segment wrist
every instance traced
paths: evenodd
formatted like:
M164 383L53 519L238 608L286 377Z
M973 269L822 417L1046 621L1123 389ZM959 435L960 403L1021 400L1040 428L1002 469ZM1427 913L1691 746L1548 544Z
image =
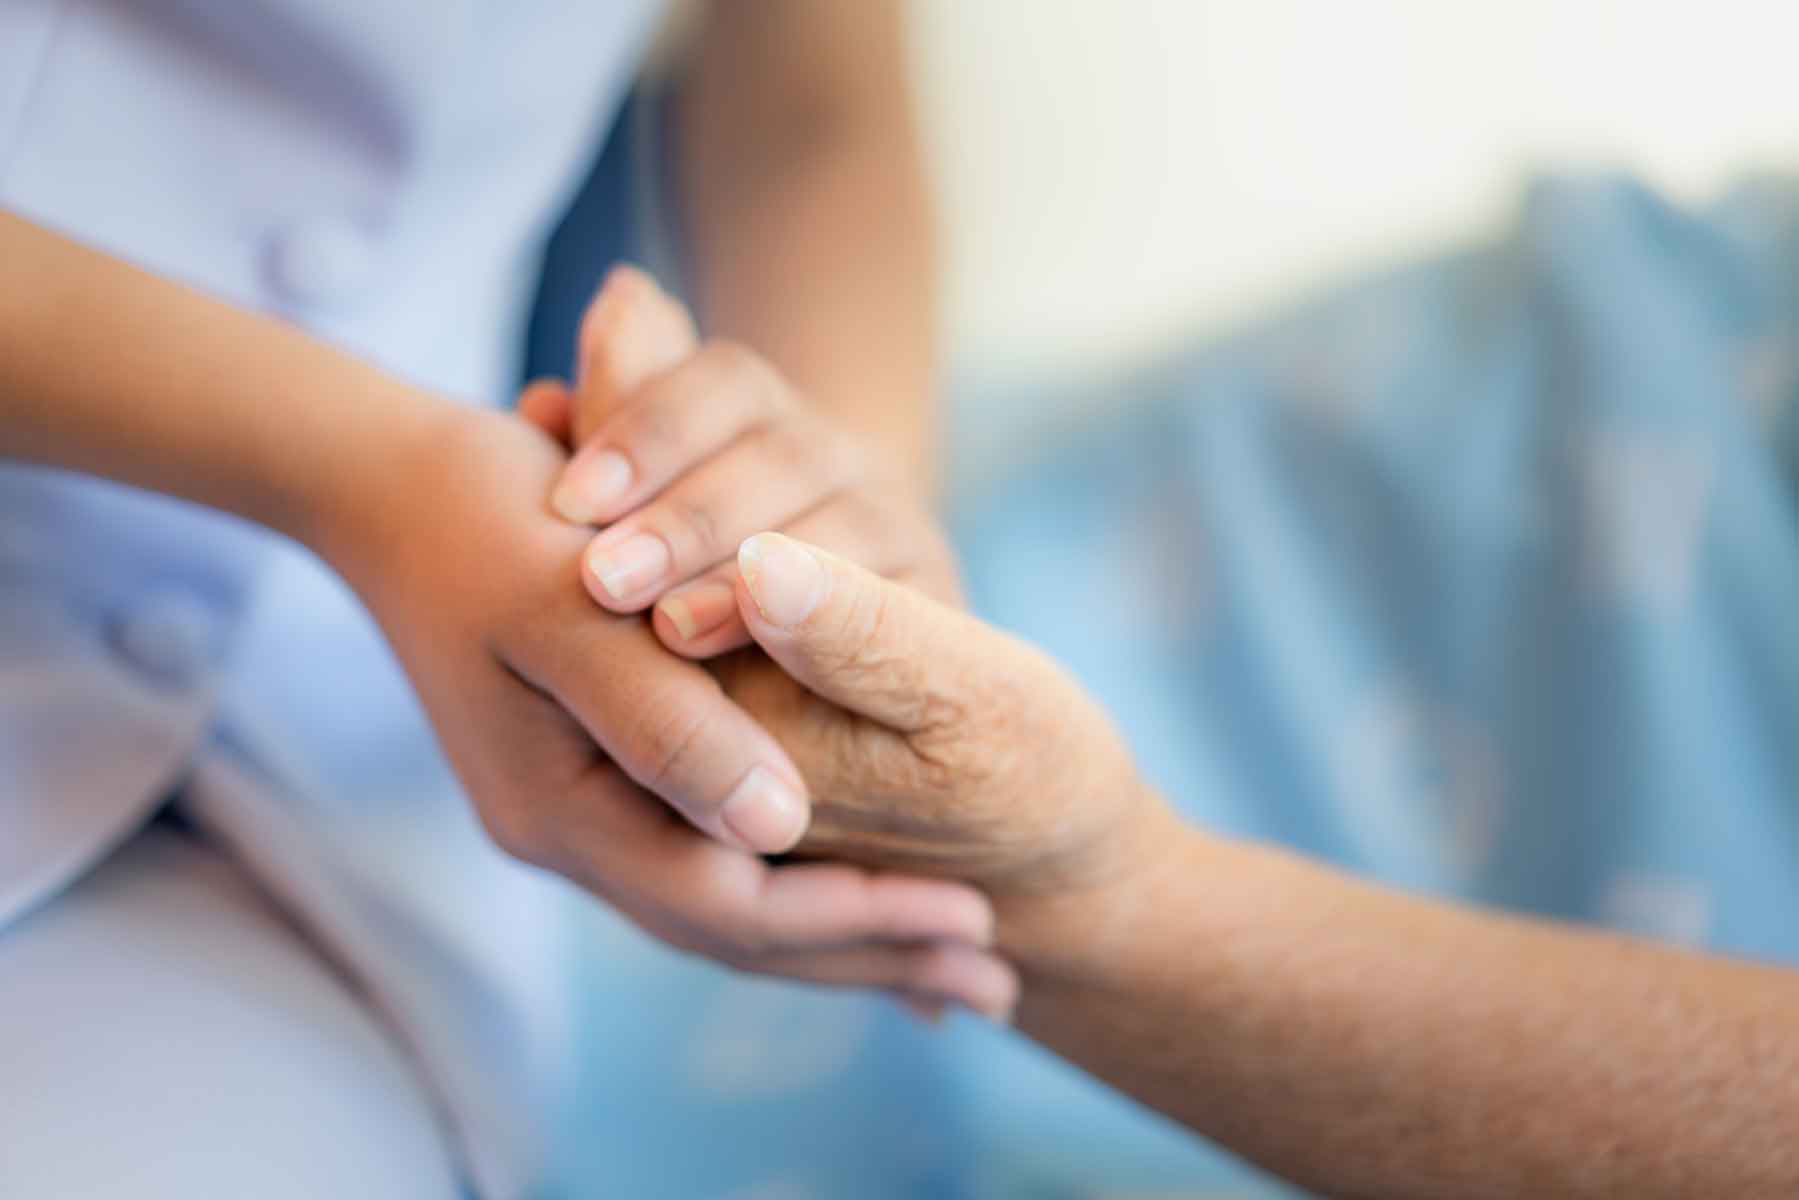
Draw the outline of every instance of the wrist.
M1037 891L1021 891L996 897L999 946L1031 984L1097 982L1110 974L1112 960L1129 951L1139 929L1154 919L1173 882L1208 874L1207 860L1221 852L1222 844L1181 820L1152 789L1140 784L1142 796L1131 819L1098 855L1095 865L1079 882Z
M453 429L474 412L384 376L354 381L362 402L338 408L338 421L329 428L315 429L315 448L285 494L276 527L310 549L359 590L365 569L387 553L388 540L382 532L395 522L409 483L420 479L419 466L433 460L447 443Z

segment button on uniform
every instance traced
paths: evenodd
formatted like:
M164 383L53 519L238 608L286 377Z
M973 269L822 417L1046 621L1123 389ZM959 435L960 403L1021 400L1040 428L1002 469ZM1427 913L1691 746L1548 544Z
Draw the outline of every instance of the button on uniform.
M377 270L378 248L374 231L350 218L328 217L300 223L275 233L270 239L266 267L270 286L287 301L307 305L335 305L351 300L372 286Z
M191 685L216 662L221 642L221 618L214 608L190 592L171 589L156 592L136 602L122 614L113 630L114 644L123 658L143 674L162 686L181 687Z

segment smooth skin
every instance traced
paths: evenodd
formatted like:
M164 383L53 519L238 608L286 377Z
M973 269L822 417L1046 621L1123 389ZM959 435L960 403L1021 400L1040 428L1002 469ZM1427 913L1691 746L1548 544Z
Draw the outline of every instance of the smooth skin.
M0 455L84 471L213 506L286 533L312 548L356 587L392 638L481 817L503 847L570 876L661 937L753 970L810 980L944 992L985 1011L1004 1011L1016 986L1008 969L978 949L991 938L991 906L975 889L835 867L772 868L753 852L787 848L807 824L807 797L793 763L696 667L673 659L641 616L596 617L575 581L590 533L559 522L543 503L564 467L559 446L522 423L425 394L280 325L212 301L0 212ZM679 88L680 199L709 328L762 349L818 411L832 418L913 497L928 494L935 343L935 235L906 86L903 6L896 1L767 0L754 6L707 4ZM630 390L585 376L577 383L606 403ZM729 604L724 629L702 651L745 638ZM953 570L939 541L929 573L953 589ZM923 548L937 536L924 516L910 524ZM602 315L583 342L606 338Z
M577 580L589 532L558 519L544 502L566 459L554 441L509 414L468 408L410 387L274 321L239 311L0 212L0 455L103 476L228 511L288 535L315 551L357 591L389 637L483 823L504 849L570 877L664 940L753 971L834 984L948 991L975 1007L997 1012L1011 1001L1011 975L980 948L992 938L991 905L971 887L834 865L771 866L757 853L789 848L807 824L806 791L791 758L698 667L666 652L643 619L596 613Z
M615 614L653 610L656 630L671 651L705 659L750 643L732 594L737 546L756 531L776 527L952 602L960 595L954 560L943 532L906 481L904 467L804 395L772 363L738 342L699 338L687 309L639 270L626 265L612 270L583 320L576 384L539 380L521 398L521 413L547 433L580 446L549 497L551 506L570 521L604 526L584 552L583 581L596 602Z
M1076 1064L1274 1172L1327 1195L1385 1197L1787 1197L1799 1194L1799 973L1655 946L1611 934L1455 907L1374 887L1273 849L1221 840L1185 825L1141 779L1103 713L1041 653L967 615L819 549L770 532L744 543L736 600L755 642L792 677L776 679L751 655L723 663L726 689L783 742L808 779L817 809L802 852L978 882L996 901L1000 948L1023 973L1018 1028Z

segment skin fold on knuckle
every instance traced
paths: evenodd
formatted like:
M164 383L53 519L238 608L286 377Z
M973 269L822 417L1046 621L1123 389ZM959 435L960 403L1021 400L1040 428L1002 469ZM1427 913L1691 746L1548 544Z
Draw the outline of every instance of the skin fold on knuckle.
M790 396L786 383L765 358L741 343L727 339L716 339L708 344L702 353L704 364L714 387L732 389L751 413L764 420L788 410Z
M804 480L808 491L821 498L837 491L840 485L829 455L820 441L809 436L802 424L791 421L780 421L765 425L749 434L741 444L747 459L755 464L758 471L783 478Z
M871 865L951 874L962 853L956 846L966 825L960 798L967 775L958 766L918 752L911 740L872 723L844 723L819 740L808 762L809 779L817 778L814 819L800 852L815 857L841 857Z
M672 498L666 502L661 526L665 539L671 547L675 547L679 556L694 559L692 566L705 567L722 560L734 552L736 546L724 547L720 541L721 520L711 503L701 499Z
M682 789L688 782L689 769L694 757L704 749L713 725L707 705L671 696L649 698L637 705L617 758L628 764L633 779L648 790L666 796L669 791Z
M606 442L620 450L641 469L677 459L687 440L687 430L692 421L680 404L672 402L666 397L651 396L645 403L636 404L622 413L601 431Z
M1119 793L1118 783L1128 772L1128 752L1094 725L1084 708L1071 702L1061 674L1034 657L1009 654L1004 643L993 643L952 669L922 701L920 727L902 733L870 722L842 727L816 743L819 753L806 762L809 776L823 767L812 828L800 851L814 857L839 857L886 868L963 878L1009 891L1037 889L1084 872L1093 835L1110 823L1109 804L1092 805L1093 797Z

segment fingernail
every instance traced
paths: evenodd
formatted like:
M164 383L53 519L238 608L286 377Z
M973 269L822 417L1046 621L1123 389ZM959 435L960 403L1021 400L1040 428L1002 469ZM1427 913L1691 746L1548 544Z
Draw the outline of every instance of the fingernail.
M740 571L763 617L776 626L790 628L801 623L815 610L825 594L827 578L824 568L815 555L799 543L778 534L764 533L749 538L741 545L738 558Z
M659 580L669 568L670 554L667 546L659 536L638 532L618 544L591 548L588 555L588 568L612 599L623 601Z
M632 482L633 472L629 460L615 450L603 450L592 454L579 454L571 461L551 498L552 507L563 519L579 524L594 524L626 493Z
M800 839L808 822L807 808L797 791L765 767L757 766L750 769L726 799L721 815L725 826L747 847L759 853L780 853L792 848Z
M665 597L658 604L659 609L675 627L682 641L692 641L721 627L736 611L736 601L731 588L726 584L708 583L678 594Z

